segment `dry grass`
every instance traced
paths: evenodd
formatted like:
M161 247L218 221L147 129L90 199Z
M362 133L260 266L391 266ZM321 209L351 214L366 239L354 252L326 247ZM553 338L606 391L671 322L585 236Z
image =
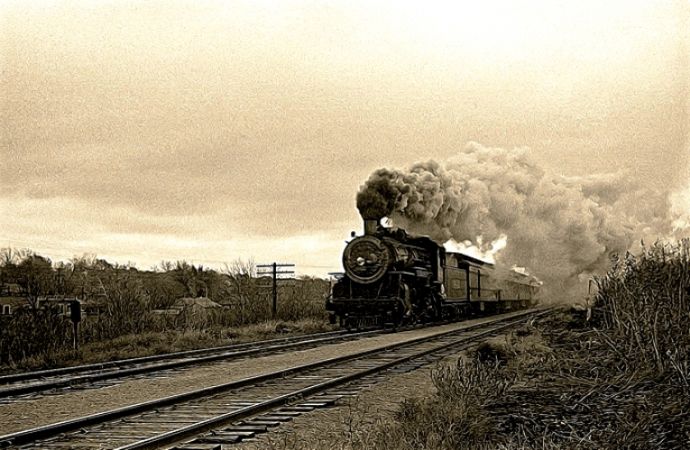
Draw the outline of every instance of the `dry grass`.
M657 374L672 372L676 375L676 380L688 390L688 371L690 340L690 298L690 241L686 240L676 245L655 244L636 257L631 255L615 260L612 268L606 276L598 280L598 286L596 324L607 330L601 337L610 347L614 359L625 372L644 369Z
M471 404L452 387L457 386L469 393L477 391L476 382L502 393L496 400L488 403L480 396L473 405L481 410L476 416L477 423L488 424L486 435L476 435L463 420L454 419L452 425L465 429L465 443L471 448L486 445L505 448L632 449L662 448L679 449L690 443L690 391L689 387L690 309L688 299L690 284L689 244L685 241L675 245L656 244L638 256L628 255L615 261L609 273L598 281L599 288L593 324L584 322L581 316L566 314L542 323L537 330L527 333L523 331L484 343L477 349L476 360L483 365L472 373L459 366L454 372L442 371L442 383L437 384L442 400L425 401L435 410L451 414L443 402L452 398L456 412L469 411ZM419 444L421 448L463 448L461 444L448 446L441 441L431 439ZM472 375L484 371L494 372L493 376L476 377ZM423 419L407 425L426 427ZM425 408L418 408L418 414L431 415ZM455 430L449 423L446 429Z
M565 312L522 328L504 337L490 339L477 347L475 351L454 363L439 366L432 372L436 393L425 398L411 397L402 402L391 416L372 420L366 411L353 411L345 416L342 433L322 438L317 442L295 440L275 443L274 448L287 449L335 448L361 450L406 449L450 450L455 449L687 449L690 442L690 310L688 297L690 289L690 244L686 241L673 246L656 244L638 256L628 255L615 261L606 276L598 280L599 291L592 321L586 321L584 312Z
M290 334L294 335L307 334L333 330L333 326L317 319L305 319L294 321L279 321L271 320L255 324L233 328L215 327L202 331L193 330L181 331L151 332L119 336L107 341L98 341L84 345L77 351L59 349L34 355L23 359L16 363L0 366L0 373L10 373L26 370L35 370L107 361L204 348L276 338Z

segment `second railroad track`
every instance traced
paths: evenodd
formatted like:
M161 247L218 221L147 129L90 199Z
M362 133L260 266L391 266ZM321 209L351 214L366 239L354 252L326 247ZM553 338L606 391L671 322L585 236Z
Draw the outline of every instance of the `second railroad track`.
M0 436L0 447L45 448L106 448L129 449L169 448L173 446L178 449L221 448L238 442L305 411L335 402L340 396L349 394L363 380L381 376L389 370L403 371L412 370L448 354L456 352L481 339L503 332L509 328L543 314L547 314L549 310L528 310L502 315L454 328L341 356L332 357L263 374L136 404Z

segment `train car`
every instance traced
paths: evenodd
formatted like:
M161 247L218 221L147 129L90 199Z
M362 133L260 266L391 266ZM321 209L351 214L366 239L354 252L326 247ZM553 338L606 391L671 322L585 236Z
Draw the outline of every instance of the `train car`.
M497 313L529 307L535 302L539 290L540 284L535 278L523 273L510 270L504 270L500 271L492 264L464 254L447 252L446 257L444 284L447 303L458 303L467 305L466 311L472 314L489 313Z
M506 276L498 273L493 265L460 253L449 252L428 237L408 235L404 230L381 227L377 220L365 220L364 234L349 241L343 253L344 276L334 284L326 304L332 323L339 321L342 327L349 328L390 324L394 326L409 323L435 321L469 316L474 314L495 313L529 306L534 300L539 284L531 277L516 273Z

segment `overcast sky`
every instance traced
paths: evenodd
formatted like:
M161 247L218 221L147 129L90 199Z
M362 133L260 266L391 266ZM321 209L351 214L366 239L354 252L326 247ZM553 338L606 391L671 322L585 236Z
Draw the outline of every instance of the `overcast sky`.
M86 253L147 268L160 261L182 259L213 266L239 258L265 262L294 262L299 273L318 274L341 270L340 255L349 231L362 229L355 205L356 191L374 169L385 166L403 168L418 160L448 158L469 141L500 147L530 146L535 158L555 173L575 175L629 168L635 176L657 187L681 187L690 177L688 136L690 8L689 1L488 1L484 2L258 1L0 1L0 209L0 246L27 247L58 260Z

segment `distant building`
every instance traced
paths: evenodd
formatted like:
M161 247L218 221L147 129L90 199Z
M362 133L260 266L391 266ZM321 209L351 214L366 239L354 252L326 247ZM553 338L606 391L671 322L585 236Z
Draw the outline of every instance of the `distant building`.
M164 325L166 324L178 327L183 326L186 328L197 328L202 329L214 321L226 308L206 297L187 297L178 299L175 301L171 308L167 309L154 310L151 312L155 320L160 324Z
M0 296L0 315L5 316L10 316L16 313L20 309L28 307L28 303L26 297L6 296Z
M99 300L81 300L76 297L56 296L43 296L37 298L37 309L50 309L54 311L59 315L67 317L71 316L70 304L74 301L79 301L82 313L82 317L89 316L96 316L102 313L105 309L105 303ZM13 315L18 311L22 309L29 308L30 304L26 296L0 296L0 315L5 316Z
M176 300L173 305L171 309L176 309L180 311L180 312L185 311L199 312L208 310L219 309L223 307L221 305L213 301L207 297L198 297L194 298L190 297L184 297Z
M175 316L183 314L200 315L206 314L212 311L222 309L223 305L218 304L207 297L184 297L176 300L170 308L164 309L153 310L152 313L163 316Z
M57 314L62 316L69 317L71 316L71 311L70 306L71 302L80 300L75 297L57 296L44 296L38 298L38 309L51 309L57 312Z
M19 310L25 307L28 307L28 303L25 294L24 290L18 283L2 283L0 286L0 316L10 316L14 314Z

